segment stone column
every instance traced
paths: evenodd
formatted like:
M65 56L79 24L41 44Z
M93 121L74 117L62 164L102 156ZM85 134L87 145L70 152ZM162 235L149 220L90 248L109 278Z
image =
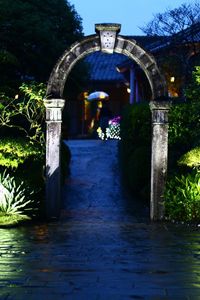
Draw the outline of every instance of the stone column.
M151 220L156 221L162 220L164 217L164 203L163 194L165 186L167 172L168 154L168 120L169 102L166 101L160 102L151 101L150 104L150 108L152 112L152 143L151 166L151 188L150 211L150 216Z
M60 191L61 187L60 178L60 153L61 133L62 111L65 104L65 100L61 99L44 99L44 104L46 108L46 188L45 207L45 211L47 219L56 219L59 217L61 202L61 196Z

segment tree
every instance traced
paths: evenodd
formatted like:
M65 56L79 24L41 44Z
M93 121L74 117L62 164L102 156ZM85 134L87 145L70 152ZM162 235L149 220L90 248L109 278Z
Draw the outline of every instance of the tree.
M183 89L191 78L191 76L194 64L192 62L191 57L195 55L199 61L198 55L199 51L198 41L198 37L200 30L200 5L199 0L190 4L186 3L182 4L180 7L173 9L168 9L163 13L159 13L154 16L153 20L141 29L148 35L159 36L161 37L161 43L162 47L159 48L158 61L167 81L170 92L175 95L183 95ZM177 78L175 82L170 82L171 77Z
M187 33L186 29L194 25L198 22L200 21L200 3L196 1L197 2L195 2L191 4L185 3L180 6L180 7L173 9L172 10L168 8L164 13L159 13L155 15L152 21L151 21L145 26L141 28L147 35L170 36L174 36L174 38L178 32L179 34L179 38L180 36L186 40L187 40Z
M82 29L81 19L75 10L73 5L69 4L67 0L14 0L0 0L0 61L1 89L5 90L5 86L17 85L22 81L29 79L33 79L37 81L47 81L51 70L58 58L67 47L83 36Z

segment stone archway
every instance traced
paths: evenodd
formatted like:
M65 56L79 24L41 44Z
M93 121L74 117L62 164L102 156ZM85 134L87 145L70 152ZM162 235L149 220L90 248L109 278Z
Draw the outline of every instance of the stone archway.
M46 108L46 121L47 125L46 144L46 215L48 219L58 218L60 210L60 143L61 133L62 111L66 101L62 99L65 83L70 72L74 65L81 59L92 52L99 51L111 54L114 52L123 54L136 62L143 70L149 81L152 93L152 98L150 103L150 107L152 111L152 149L151 172L151 220L161 220L164 215L164 208L162 198L165 182L167 167L168 126L167 118L169 107L168 102L162 101L166 95L167 91L165 82L160 72L154 57L137 44L135 40L122 36L118 35L121 26L118 24L97 24L95 27L97 34L85 37L79 42L72 45L70 49L65 51L58 61L51 73L48 83L46 97L44 101Z

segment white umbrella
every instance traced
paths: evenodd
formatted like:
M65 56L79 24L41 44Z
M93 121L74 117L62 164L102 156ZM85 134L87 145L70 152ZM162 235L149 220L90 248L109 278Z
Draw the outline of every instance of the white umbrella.
M103 101L104 100L108 100L109 96L108 94L102 91L98 91L94 92L88 95L87 100L90 101L99 100Z

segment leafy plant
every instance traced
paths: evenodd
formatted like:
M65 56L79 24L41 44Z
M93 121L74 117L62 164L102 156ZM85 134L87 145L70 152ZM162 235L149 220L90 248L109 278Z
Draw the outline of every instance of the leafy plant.
M200 222L200 172L193 172L186 175L175 176L169 180L166 186L164 197L165 201L166 217L170 220L174 220L190 222Z
M188 146L194 145L200 142L200 67L195 67L195 70L194 70L191 84L187 87L185 91L185 95L187 100L186 102L172 105L169 114L169 143L171 146L180 147L183 149L183 153L188 150Z
M128 187L132 191L133 191L146 199L149 195L150 169L151 138L151 114L148 103L140 103L142 104L128 105L124 110L121 121L121 140L119 146L120 161L124 182ZM141 169L141 165L144 167Z
M35 145L31 144L27 140L20 138L2 138L0 141L0 166L8 168L16 169L21 164L22 164L28 159L32 158L33 160L37 160L41 158L43 154L43 152L41 148Z
M33 192L27 190L23 182L17 184L15 178L4 172L3 174L0 174L0 226L7 226L14 225L22 221L29 220L31 219L30 214L36 210L34 201L26 198L28 193L29 198Z
M200 147L197 147L193 149L184 154L179 160L178 163L179 165L183 165L187 166L191 168L196 168L197 170L200 166Z
M195 68L193 72L192 81L185 90L185 94L188 100L192 101L197 102L200 100L200 66L195 66Z
M45 113L45 109L44 105L43 100L45 93L45 84L33 82L29 84L23 83L19 88L21 94L14 97L16 98L10 99L4 95L0 95L0 101L1 105L0 110L1 111L0 118L0 128L6 128L15 129L24 134L27 139L32 143L38 143L43 149L45 140L44 136L43 127Z

